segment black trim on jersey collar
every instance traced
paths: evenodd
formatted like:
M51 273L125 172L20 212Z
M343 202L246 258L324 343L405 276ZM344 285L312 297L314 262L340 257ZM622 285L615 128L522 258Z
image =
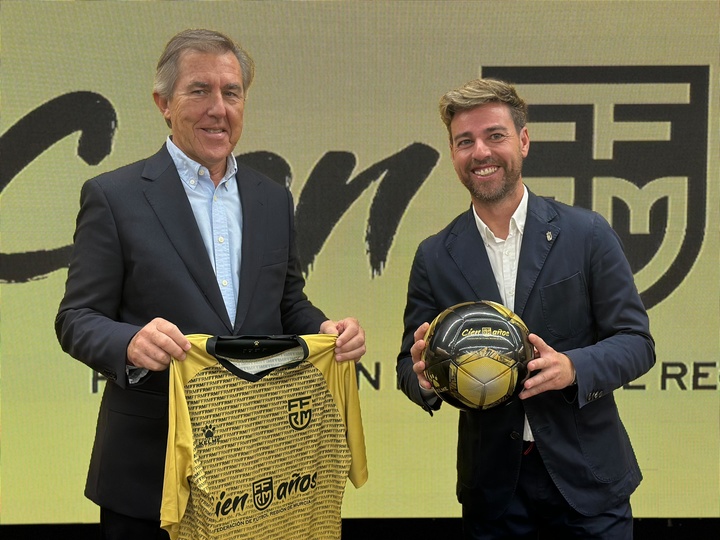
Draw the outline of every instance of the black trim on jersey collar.
M305 341L297 335L244 335L240 336L213 336L206 341L206 351L217 359L222 366L235 375L252 382L258 381L278 367L293 367L302 362L309 354L309 350ZM261 371L254 374L241 369L232 363L232 359L246 361L263 360L293 348L301 347L303 351L302 359Z

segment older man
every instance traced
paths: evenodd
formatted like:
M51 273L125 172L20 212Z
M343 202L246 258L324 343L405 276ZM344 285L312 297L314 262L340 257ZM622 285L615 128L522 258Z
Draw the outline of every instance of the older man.
M160 150L149 158L102 175L84 183L66 289L56 320L57 337L65 351L107 377L85 493L100 506L104 538L166 538L159 521L168 418L168 367L172 357L182 360L190 347L186 334L201 333L216 335L337 333L336 360L358 360L365 351L364 331L353 317L332 322L307 299L295 245L292 196L287 189L237 162L232 153L241 135L246 96L254 74L254 62L238 44L220 33L207 30L187 30L176 35L168 43L158 63L153 96L172 133Z

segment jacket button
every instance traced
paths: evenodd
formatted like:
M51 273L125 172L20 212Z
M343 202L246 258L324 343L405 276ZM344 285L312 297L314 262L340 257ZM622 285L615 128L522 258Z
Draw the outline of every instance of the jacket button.
M516 431L512 431L510 435L511 439L515 440L519 440L522 438L521 434Z

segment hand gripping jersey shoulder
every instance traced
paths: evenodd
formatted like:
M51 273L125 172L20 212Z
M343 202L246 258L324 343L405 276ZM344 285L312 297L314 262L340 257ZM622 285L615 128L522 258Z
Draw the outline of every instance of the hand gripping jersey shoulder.
M365 447L354 362L337 362L334 357L336 335L258 336L220 337L205 335L188 335L192 347L183 362L173 360L170 369L169 425L161 522L172 538L255 539L260 538L335 539L340 537L342 499L347 478L358 488L367 480Z

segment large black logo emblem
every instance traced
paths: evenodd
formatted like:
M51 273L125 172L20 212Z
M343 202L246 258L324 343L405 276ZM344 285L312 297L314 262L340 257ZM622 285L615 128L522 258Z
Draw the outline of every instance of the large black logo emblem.
M482 76L512 81L529 104L531 150L524 164L523 177L533 191L571 204L593 209L604 215L622 239L642 298L647 308L657 305L674 291L689 273L698 256L704 239L707 213L709 66L535 67L506 67L482 67Z

